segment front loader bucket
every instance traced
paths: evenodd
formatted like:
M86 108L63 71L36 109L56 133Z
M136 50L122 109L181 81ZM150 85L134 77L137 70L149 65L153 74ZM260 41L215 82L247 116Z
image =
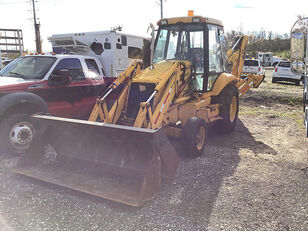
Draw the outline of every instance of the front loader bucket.
M41 115L34 115L33 119L43 125L48 127L47 131L42 135L36 137L30 150L19 159L14 171L21 174L100 197L137 207L154 198L160 190L162 178L171 181L175 174L179 160L174 148L165 135L162 129L156 130L137 128L125 126L78 120Z

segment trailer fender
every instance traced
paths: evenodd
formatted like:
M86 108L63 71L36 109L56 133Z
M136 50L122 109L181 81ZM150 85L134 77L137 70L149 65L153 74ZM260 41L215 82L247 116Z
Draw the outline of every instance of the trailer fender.
M212 89L212 96L217 96L229 83L233 82L237 83L239 79L233 75L231 74L225 73L221 73L217 78Z

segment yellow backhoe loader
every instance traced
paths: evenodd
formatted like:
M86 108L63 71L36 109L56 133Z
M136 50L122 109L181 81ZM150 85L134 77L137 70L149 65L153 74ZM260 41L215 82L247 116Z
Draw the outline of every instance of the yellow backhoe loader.
M140 63L135 63L119 76L103 97L99 97L88 121L62 118L45 115L36 115L32 118L45 131L38 133L28 153L20 158L14 171L21 174L104 198L133 206L140 206L155 197L159 191L163 180L171 181L175 174L179 161L179 157L168 137L181 138L187 156L196 157L204 153L209 127L214 126L220 133L230 133L234 128L238 119L239 99L252 87L258 87L264 77L250 74L244 80L240 76L243 65L244 49L247 42L247 36L241 37L231 50L224 54L223 25L219 20L198 16L185 17L161 19L158 23L158 29L151 57L151 65L143 70ZM108 109L105 98L113 91L119 88L123 89L112 107ZM232 74L225 73L228 60L232 65Z

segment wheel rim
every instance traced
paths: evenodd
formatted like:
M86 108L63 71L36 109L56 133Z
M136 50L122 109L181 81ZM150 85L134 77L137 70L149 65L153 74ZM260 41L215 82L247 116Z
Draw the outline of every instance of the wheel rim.
M201 150L205 142L205 135L206 133L205 128L204 126L200 126L200 127L196 136L196 145L198 150Z
M237 101L235 96L233 96L231 100L230 111L230 121L232 122L234 121L236 117L237 105Z
M28 149L33 138L33 127L30 123L26 121L22 121L14 125L11 130L9 134L9 139L11 144L15 149L22 150Z

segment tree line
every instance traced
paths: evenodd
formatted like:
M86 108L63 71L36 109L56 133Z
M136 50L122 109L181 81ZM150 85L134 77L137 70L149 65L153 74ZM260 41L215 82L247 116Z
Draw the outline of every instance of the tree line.
M273 54L279 56L283 58L290 58L290 36L286 33L282 34L274 33L271 31L266 31L263 30L259 31L253 31L246 34L248 37L248 43L246 47L246 51L245 52L247 56L251 58L253 57L257 58L257 51L268 52L273 52ZM227 49L231 48L233 44L237 41L238 37L243 35L241 32L232 30L226 33L226 37Z

